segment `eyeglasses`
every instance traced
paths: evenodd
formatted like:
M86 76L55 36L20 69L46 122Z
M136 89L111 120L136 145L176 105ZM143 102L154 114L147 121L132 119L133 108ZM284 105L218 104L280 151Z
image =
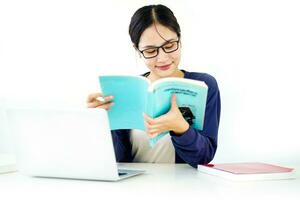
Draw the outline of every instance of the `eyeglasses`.
M164 44L158 47L153 47L142 50L139 50L139 51L144 57L144 58L148 59L156 57L159 53L159 49L161 48L165 53L171 53L177 50L178 50L180 40L179 39L176 41L171 41Z

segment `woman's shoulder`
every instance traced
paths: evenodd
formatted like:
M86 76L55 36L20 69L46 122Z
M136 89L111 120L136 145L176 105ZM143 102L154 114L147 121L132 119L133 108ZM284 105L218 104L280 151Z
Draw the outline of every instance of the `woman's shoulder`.
M190 79L202 81L206 83L209 88L215 88L217 89L218 87L217 80L211 75L207 73L197 72L192 72L184 71L184 77Z

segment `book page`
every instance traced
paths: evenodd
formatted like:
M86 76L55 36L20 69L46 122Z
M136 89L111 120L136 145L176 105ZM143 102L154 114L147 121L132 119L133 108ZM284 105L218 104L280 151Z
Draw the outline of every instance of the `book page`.
M171 106L171 98L172 94L176 94L177 104L183 116L190 125L195 128L201 130L203 129L204 118L206 103L207 94L208 88L204 82L194 80L182 81L187 79L182 79L179 81L175 79L177 78L173 78L166 81L163 81L153 86L153 102L154 116L157 117L162 115L168 112Z

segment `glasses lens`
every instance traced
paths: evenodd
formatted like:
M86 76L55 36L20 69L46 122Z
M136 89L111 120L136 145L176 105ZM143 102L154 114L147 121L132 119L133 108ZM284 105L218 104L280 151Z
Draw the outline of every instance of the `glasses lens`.
M178 42L176 41L172 42L170 42L164 45L163 48L165 52L169 53L177 50L178 48Z
M157 54L157 49L155 48L149 48L151 49L147 49L143 51L143 54L145 58L151 58L156 56Z

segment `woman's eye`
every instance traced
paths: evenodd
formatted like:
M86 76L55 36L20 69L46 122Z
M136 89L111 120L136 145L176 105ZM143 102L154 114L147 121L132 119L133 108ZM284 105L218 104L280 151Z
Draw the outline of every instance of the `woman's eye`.
M147 53L149 54L154 53L157 51L154 49L150 49L143 51Z
M167 44L163 47L165 48L169 49L167 48L171 48L175 45L172 43L168 44Z

